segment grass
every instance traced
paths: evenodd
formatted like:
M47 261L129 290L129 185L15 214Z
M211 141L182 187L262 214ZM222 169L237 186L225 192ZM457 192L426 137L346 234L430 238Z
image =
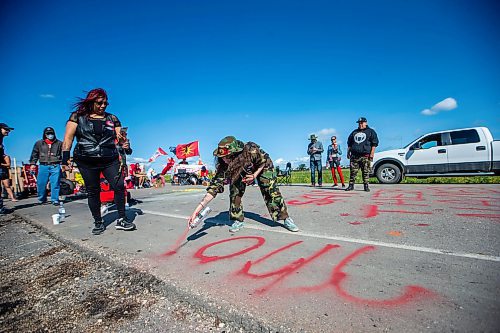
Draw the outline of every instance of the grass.
M500 176L467 176L465 177L435 177L423 178L409 177L404 179L401 183L404 184L500 184ZM301 183L310 184L310 170L304 171L292 171L292 183ZM331 175L331 171L323 169L323 184L333 184L333 180ZM349 169L342 169L346 185L349 181L350 174ZM357 176L356 183L362 183L361 178L361 170ZM379 183L375 177L370 177L370 183Z
M432 177L421 179L423 178L409 177L404 179L401 183L404 184L500 184L500 176L469 176L465 177ZM294 171L292 173L292 183L299 183L310 184L310 170L302 171ZM333 184L333 182L330 170L323 169L323 184ZM350 172L348 168L342 170L346 185L349 181ZM361 170L357 176L356 183L362 183L361 178ZM379 183L379 181L374 177L370 177L370 183ZM171 181L171 176L168 174L164 176L167 183ZM210 173L210 177L212 177L213 173Z

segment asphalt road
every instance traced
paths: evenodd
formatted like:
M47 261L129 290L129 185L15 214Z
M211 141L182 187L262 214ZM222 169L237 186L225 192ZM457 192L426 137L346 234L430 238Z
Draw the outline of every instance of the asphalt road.
M293 234L270 219L257 187L248 187L243 200L247 226L236 234L228 232L228 193L221 194L210 205L213 211L205 224L194 230L186 230L186 218L205 193L202 187L173 187L133 190L131 195L140 202L127 212L138 226L138 231L128 232L114 230L115 211L111 210L104 218L109 228L100 236L91 235L91 219L85 200L77 200L66 204L67 217L64 223L53 226L50 215L57 212L57 207L32 205L35 199L19 201L16 213L45 228L59 237L107 257L156 276L224 320L248 321L247 330L267 328L277 331L310 332L498 332L500 328L499 274L500 262L500 185L373 185L370 193L362 192L360 184L352 193L326 187L318 188L297 185L281 187L291 215L302 231Z

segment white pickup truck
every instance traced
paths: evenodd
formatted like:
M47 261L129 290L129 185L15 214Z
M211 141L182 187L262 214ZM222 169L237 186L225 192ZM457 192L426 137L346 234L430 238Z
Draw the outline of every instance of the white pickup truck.
M413 141L403 148L379 152L375 154L372 166L372 172L381 183L391 184L398 183L405 177L465 176L496 175L500 174L500 141L494 140L488 128L484 127L467 128L441 131L426 134Z

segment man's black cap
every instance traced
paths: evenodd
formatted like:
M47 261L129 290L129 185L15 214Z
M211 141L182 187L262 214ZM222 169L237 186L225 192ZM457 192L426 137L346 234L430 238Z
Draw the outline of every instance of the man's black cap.
M0 128L2 128L9 131L14 130L14 128L10 127L5 123L0 123Z
M356 122L358 123L367 122L367 119L364 117L360 117Z

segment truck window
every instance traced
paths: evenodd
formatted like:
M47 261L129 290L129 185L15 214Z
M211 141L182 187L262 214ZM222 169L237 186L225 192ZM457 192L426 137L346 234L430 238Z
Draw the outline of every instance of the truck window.
M470 130L455 131L450 133L452 144L453 145L459 144L476 143L480 142L480 139L478 134L476 130L472 129Z
M441 135L442 134L433 134L431 135L425 136L425 137L419 140L420 148L423 149L427 149L438 146L442 146Z

